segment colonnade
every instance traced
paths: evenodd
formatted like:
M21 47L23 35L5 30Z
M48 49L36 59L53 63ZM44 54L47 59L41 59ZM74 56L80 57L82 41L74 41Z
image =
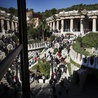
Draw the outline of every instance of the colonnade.
M11 31L17 30L18 24L16 21L12 20L13 21L2 19L0 19L0 32L4 33L6 31L13 30Z
M4 12L6 11L1 11L0 9L0 34L3 33L4 34L10 30L12 31L17 30L18 24L18 17L14 16L13 16L9 13Z
M97 17L98 11L92 12L94 11L88 13L91 13L89 14L84 15L86 14L82 15L77 13L79 12L77 12L73 14L74 13L68 14L63 14L65 13L64 11L61 15L60 13L55 15L57 16L56 20L54 20L54 18L52 16L48 18L47 17L47 22L50 28L50 31L56 31L54 30L59 31L60 31L60 33L68 32L73 33L75 32L83 34L89 31L96 32L98 31L98 25L97 27L98 19L98 15Z

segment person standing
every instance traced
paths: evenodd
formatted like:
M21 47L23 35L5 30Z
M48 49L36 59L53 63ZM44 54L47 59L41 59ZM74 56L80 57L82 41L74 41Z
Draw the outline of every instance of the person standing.
M43 83L45 83L45 75L44 74L42 75Z

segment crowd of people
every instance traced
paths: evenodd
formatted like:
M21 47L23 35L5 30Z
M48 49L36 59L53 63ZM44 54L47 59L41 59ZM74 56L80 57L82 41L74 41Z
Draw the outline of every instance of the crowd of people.
M60 37L56 37L50 45L49 43L49 47L46 49L51 48L55 48L55 44L58 43L59 45L58 51L57 52L55 56L54 56L53 52L52 54L50 50L48 54L45 54L44 59L47 59L48 56L50 56L50 63L52 64L53 70L52 68L52 73L50 77L51 77L49 84L53 86L53 88L54 88L56 84L60 79L62 74L63 73L65 72L66 74L67 66L65 66L66 64L64 65L63 63L63 67L59 66L65 61L66 58L67 57L62 55L62 50L66 49L67 53L69 53L70 49L70 45L69 41L64 42L66 41L64 41L64 37L62 34ZM10 67L6 73L5 76L5 78L9 84L10 85L14 88L14 93L16 94L19 89L21 88L21 84L17 75L16 74L15 70L16 70L15 68L18 62L17 59ZM13 37L8 37L2 36L0 39L0 50L6 53L5 54L5 55L9 55L7 54L11 51L9 51L7 46L9 45L7 44L11 44L13 48L14 49L17 45L17 43L11 38ZM39 80L36 74L31 74L31 77L35 77L34 78L39 84ZM36 57L35 55L34 62L36 62L38 60L39 56L38 52L36 52ZM46 79L45 75L43 74L41 78L43 79L43 83L45 83L45 79ZM62 86L62 81L61 84Z
M45 47L45 52L42 54L44 54L42 59L43 59L50 62L50 66L52 63L53 68L52 71L53 69L52 75L49 77L51 77L50 82L50 84L59 80L63 72L66 72L67 68L66 64L63 64L64 60L65 62L66 56L67 55L63 56L65 55L62 55L62 52L65 48L65 50L68 54L70 50L70 45L69 41L64 42L66 41L64 41L65 37L62 35L58 37L57 37L53 40L51 44L48 44L49 47ZM40 79L44 80L43 81L44 84L46 79L45 75L40 76L42 77L37 77L37 75L36 74L32 74L30 78L31 81L37 80L37 83L39 83L38 79L39 80ZM59 45L58 51L57 52L55 56L50 50L48 53L46 53L46 49L47 50L50 48L54 48L52 49L56 48L55 45L57 42ZM39 56L39 54L37 51L36 54L35 59L33 56L33 63L34 61L33 65L40 57Z
M9 52L13 50L17 45L17 41L16 43L15 40L14 41L12 36L5 36L3 35L0 39L0 51L5 53L5 58L9 53ZM2 59L4 59L3 57Z
M3 88L3 92L1 93L0 94L1 94L0 97L1 98L14 98L12 97L16 98L20 98L18 97L20 92L22 88L21 81L19 79L18 75L16 71L17 69L16 70L17 64L16 63L18 62L14 61L8 69L3 78L1 81L2 81L0 84L0 86L3 86L2 90ZM7 81L4 83L2 82ZM10 92L11 90L12 94ZM22 95L23 94L19 95L22 96ZM4 96L5 93L5 97ZM8 89L5 89L6 88Z
M70 51L70 48L71 44L67 39L66 43L64 40L64 36L62 36L64 35L60 36L54 39L52 43L52 47L55 48L55 44L58 43L59 45L58 51L57 51L56 55L55 55L51 53L50 52L49 50L49 55L52 55L50 56L51 58L53 69L52 74L50 80L50 82L49 82L52 87L53 91L53 94L54 98L57 98L57 95L56 92L57 94L56 89L56 84L59 83L59 86L60 84L61 88L65 88L66 94L68 94L68 85L67 84L69 83L66 83L66 88L64 85L64 79L62 78L61 80L61 77L63 73L67 74L67 67L66 58ZM67 54L63 56L63 51L64 49L66 53L67 51ZM58 95L61 95L61 91L57 92L60 94ZM67 79L66 80L67 82Z
M3 81L6 81L6 83L1 82L0 85L1 86L3 86L3 92L0 96L0 98L4 98L4 94L5 94L5 98L11 98L12 97L13 98L13 95L15 98L18 93L18 90L21 89L21 82L20 81L17 73L16 70L18 66L19 61L18 63L18 58L17 56L16 60L13 61L13 62L8 69L3 78ZM13 50L17 47L18 43L19 42L15 42L15 39L14 41L13 36L6 36L2 35L4 36L0 37L0 49L1 53L4 53L2 57L1 59L0 57L0 61L2 61L4 58L5 57ZM13 88L12 92L13 92L12 96L10 95L9 94L10 88Z

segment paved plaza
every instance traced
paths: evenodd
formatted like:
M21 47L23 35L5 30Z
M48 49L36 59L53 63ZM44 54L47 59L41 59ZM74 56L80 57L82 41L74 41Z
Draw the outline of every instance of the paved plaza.
M76 85L71 82L69 85L69 90L67 95L66 90L66 80L67 82L66 78L65 78L64 82L65 81L64 87L65 86L64 88L61 88L60 84L58 83L60 82L56 83L56 95L58 95L54 97L53 89L52 89L51 85L47 84L40 83L38 84L37 85L34 81L31 85L31 90L34 94L34 98L98 98L98 87L96 87L93 85L85 86L85 88L81 91L78 84ZM63 74L61 78L64 77L62 78L66 77L66 75L67 74ZM61 92L61 95L58 93Z

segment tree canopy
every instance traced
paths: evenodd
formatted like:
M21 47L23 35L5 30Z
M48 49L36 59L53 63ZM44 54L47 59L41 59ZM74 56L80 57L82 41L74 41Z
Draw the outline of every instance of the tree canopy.
M54 8L47 10L44 11L46 12L35 12L42 15L47 18L48 17L49 17L55 14L60 12L61 11L66 10L64 11L77 10L83 9L90 10L98 10L98 4L97 3L95 4L84 4L80 3L82 4L73 5L70 7L58 9ZM5 10L6 12L10 12L15 15L17 16L18 14L17 9L13 8L14 7L6 8L0 7L1 10ZM27 7L27 10L32 10L34 13L34 9L32 8L28 9Z
M48 17L53 16L55 14L59 13L59 12L64 10L65 11L78 10L82 9L91 10L98 10L98 4L97 3L95 4L81 4L83 3L77 5L73 5L70 7L58 9L54 8L50 10L45 10L45 12L42 12L42 15L47 18Z

